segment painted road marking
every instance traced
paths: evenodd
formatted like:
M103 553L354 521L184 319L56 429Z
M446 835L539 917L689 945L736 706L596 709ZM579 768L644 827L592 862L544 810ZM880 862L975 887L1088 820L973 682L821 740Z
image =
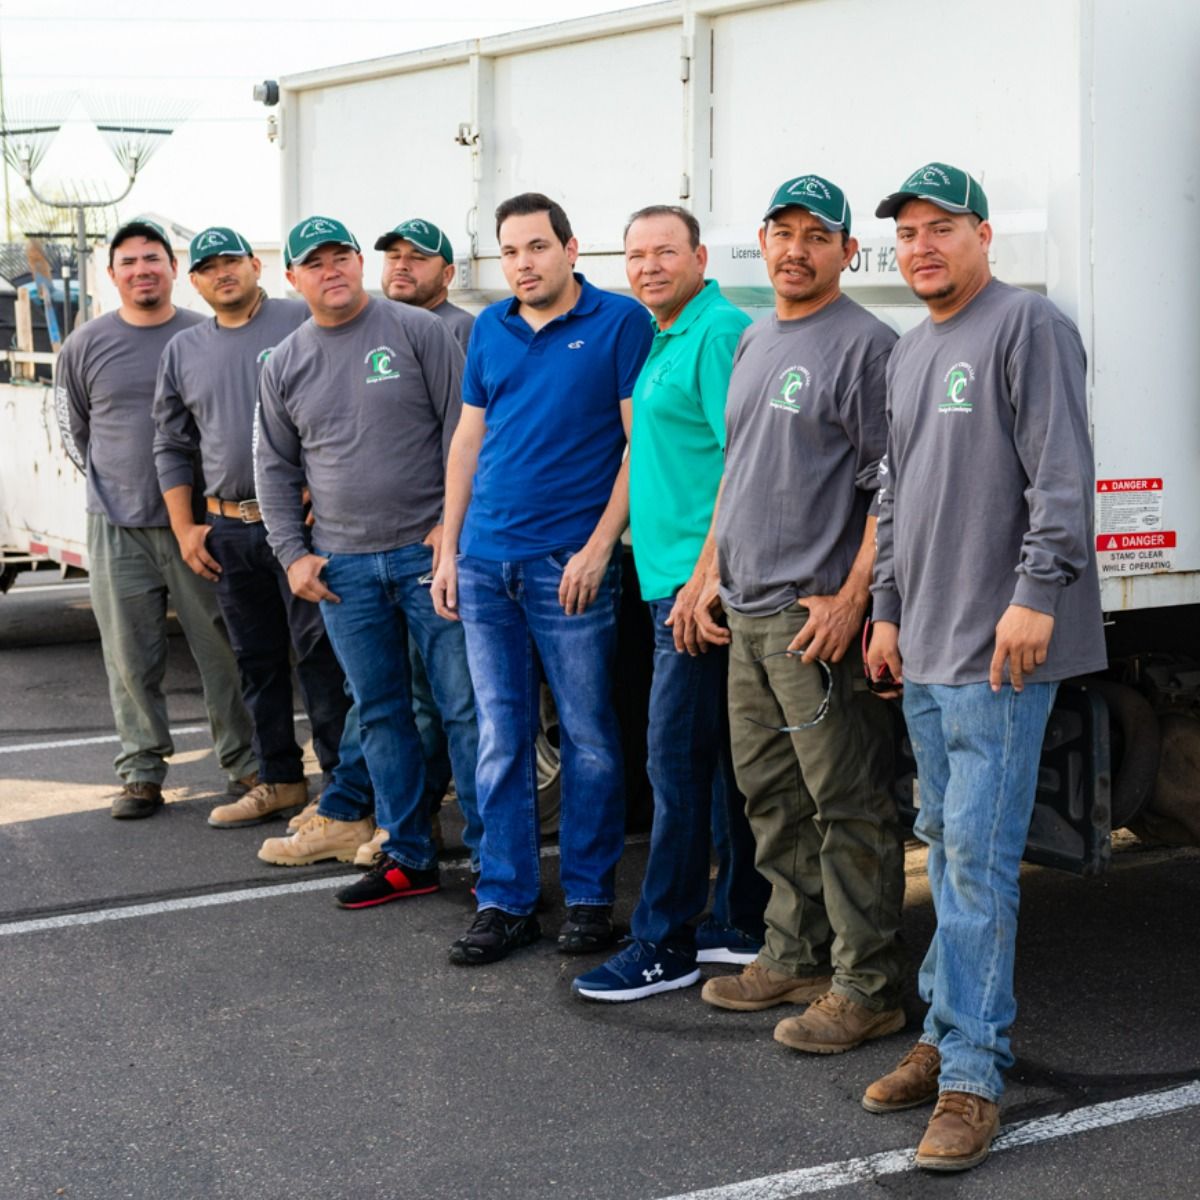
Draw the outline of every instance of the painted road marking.
M357 873L279 885L270 885L141 904L0 924L0 937L77 927L147 916L154 916L181 911L276 897L344 886L361 878L361 873ZM441 862L441 867L447 870L464 869L470 864L467 857ZM557 844L541 847L540 858L558 857L559 851ZM643 843L649 839L644 835L634 835L626 838L626 845Z
M88 737L0 746L0 754L66 748L119 742L119 735L113 734ZM181 726L170 728L169 732L172 737L182 737L210 731L207 724ZM294 721L308 722L308 716L303 713L293 713Z
M1062 1114L1040 1118L1003 1129L992 1145L992 1154L1135 1121L1167 1115L1200 1106L1200 1080L1174 1088L1086 1106ZM790 1200L891 1175L916 1171L912 1150L897 1150L810 1167L671 1197L662 1200Z

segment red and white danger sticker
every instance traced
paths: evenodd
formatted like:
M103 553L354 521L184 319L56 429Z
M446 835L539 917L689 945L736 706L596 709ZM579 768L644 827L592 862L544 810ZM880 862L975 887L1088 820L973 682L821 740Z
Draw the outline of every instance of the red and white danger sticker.
M1176 531L1163 529L1163 479L1159 477L1096 480L1096 549L1101 576L1151 573L1173 569Z

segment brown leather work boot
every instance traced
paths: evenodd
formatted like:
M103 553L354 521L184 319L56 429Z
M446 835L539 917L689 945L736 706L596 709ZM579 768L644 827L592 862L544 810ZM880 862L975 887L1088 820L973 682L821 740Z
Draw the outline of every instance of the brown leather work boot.
M301 781L294 783L259 783L238 800L232 803L217 806L209 813L208 824L215 828L230 829L258 824L274 817L285 817L301 810L307 802L307 782Z
M352 862L361 844L373 831L373 821L369 818L354 822L345 822L317 814L288 837L267 838L258 852L258 859L280 866L301 866L327 860Z
M161 788L157 782L139 781L125 784L121 792L114 800L111 807L111 816L116 819L141 819L151 816L162 808L164 803Z
M827 975L798 978L773 971L757 962L751 962L737 975L718 976L708 980L702 989L701 998L713 1006L736 1011L756 1011L785 1003L809 1003L828 991L832 978Z
M915 1163L920 1168L945 1172L966 1170L975 1167L987 1157L991 1144L999 1129L998 1104L971 1093L948 1091L940 1094L935 1109L916 1152Z
M369 840L365 840L358 846L352 861L354 866L366 869L370 868L378 854L382 852L382 847L388 836L387 830L383 828L376 828Z
M291 817L288 822L287 831L289 835L297 832L301 827L318 814L319 801L319 797L311 801L298 813Z
M875 1011L839 993L829 991L812 1003L804 1014L779 1021L774 1032L775 1040L795 1050L819 1054L833 1054L848 1051L868 1040L888 1035L904 1027L906 1019L903 1009Z
M871 1113L887 1113L919 1106L932 1101L937 1094L941 1060L938 1047L920 1041L900 1062L893 1071L877 1080L867 1088L862 1100L862 1106Z

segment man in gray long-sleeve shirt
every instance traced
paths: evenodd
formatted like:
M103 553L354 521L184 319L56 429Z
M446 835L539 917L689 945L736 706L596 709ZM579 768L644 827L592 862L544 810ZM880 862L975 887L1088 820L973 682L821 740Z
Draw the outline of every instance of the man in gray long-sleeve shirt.
M1106 666L1091 516L1094 465L1087 425L1084 352L1076 327L1045 298L993 280L987 260L991 234L986 196L971 175L944 163L920 167L875 213L896 219L898 266L930 317L900 340L888 366L889 443L881 474L878 550L873 587L875 624L867 662L875 678L904 676L904 714L918 765L921 804L915 833L929 845L928 874L938 925L918 978L928 1008L922 1038L897 1069L868 1087L863 1107L883 1113L939 1099L917 1153L917 1166L943 1171L963 1170L984 1160L997 1129L1003 1073L1014 1062L1007 1033L1016 1014L1013 984L1019 865L1032 813L1042 739L1060 679Z
M243 695L254 721L259 783L237 801L215 808L207 820L215 828L236 828L299 812L307 803L307 786L293 722L291 649L311 724L315 752L325 777L321 798L323 818L280 849L273 838L258 856L281 865L300 865L332 858L349 862L373 834L373 796L358 746L356 713L342 760L338 759L350 701L317 604L294 597L267 541L254 490L252 435L260 372L274 348L308 318L308 306L298 301L269 299L259 285L260 263L246 239L232 229L213 226L194 236L189 251L189 278L214 312L214 318L185 330L170 341L160 362L154 409L156 428L154 448L158 479L183 559L197 575L213 581L241 672ZM204 471L207 520L197 524L193 514L193 462L198 454Z
M171 297L177 268L165 231L149 221L131 221L111 238L109 273L120 295L120 309L89 321L67 339L56 367L56 407L65 448L87 478L88 538L91 600L100 631L111 700L122 748L113 763L125 786L111 808L114 818L150 817L161 805L167 758L174 752L162 688L167 656L167 603L172 603L201 673L207 711L220 764L234 784L249 785L254 768L251 722L241 699L237 668L222 624L213 584L198 577L184 563L168 527L168 516L153 467L153 400L156 374L163 349L175 335L203 320L198 315L175 309Z
M469 825L464 838L474 853L480 839L474 789L478 734L461 627L436 617L428 585L439 548L445 457L461 406L462 352L442 321L417 307L370 300L362 286L362 256L354 238L341 222L317 215L296 225L284 248L289 280L307 302L313 316L275 350L263 371L255 450L257 492L271 543L296 596L317 601L359 707L364 755L375 791L377 822L388 834L364 879L336 894L339 905L355 909L434 891L440 884L423 795L424 767L412 707L406 636L413 631L447 735L460 800ZM314 520L311 551L305 535L302 487L311 491Z
M766 213L759 241L776 296L776 313L744 331L736 353L728 396L726 463L716 527L721 593L732 637L729 684L730 727L736 776L757 846L756 865L773 887L766 907L766 945L741 975L713 978L701 998L719 1007L746 1011L789 1002L812 1002L805 1013L779 1022L774 1037L795 1050L816 1053L842 1052L903 1027L900 993L904 963L898 940L904 865L890 785L891 755L886 712L864 705L853 689L873 556L877 465L885 446L884 371L896 335L840 292L840 274L857 251L842 190L820 176L804 175L781 184Z

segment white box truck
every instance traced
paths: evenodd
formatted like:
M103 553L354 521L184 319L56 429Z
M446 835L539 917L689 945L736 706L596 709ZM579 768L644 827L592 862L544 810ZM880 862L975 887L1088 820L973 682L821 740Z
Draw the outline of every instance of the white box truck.
M1112 664L1111 681L1064 689L1047 741L1029 856L1089 873L1107 862L1110 830L1137 817L1160 834L1200 837L1200 723L1190 715L1200 696L1200 70L1200 6L1193 0L1014 0L999 6L992 0L672 0L646 7L291 76L257 90L271 111L283 182L282 230L312 212L336 215L367 245L367 279L379 278L373 238L405 217L427 216L449 233L458 255L459 302L479 305L506 295L491 216L498 201L521 191L540 190L563 202L581 243L580 268L601 287L625 288L621 239L626 214L648 203L684 203L697 214L710 252L710 274L749 311L769 309L772 298L755 239L764 203L780 179L810 170L836 179L849 196L861 249L842 279L846 291L903 332L925 315L897 272L891 223L872 218L875 203L925 160L953 161L982 179L993 209L995 274L1045 293L1078 324L1085 343L1097 483L1096 532ZM897 783L902 804L917 803L909 761Z

